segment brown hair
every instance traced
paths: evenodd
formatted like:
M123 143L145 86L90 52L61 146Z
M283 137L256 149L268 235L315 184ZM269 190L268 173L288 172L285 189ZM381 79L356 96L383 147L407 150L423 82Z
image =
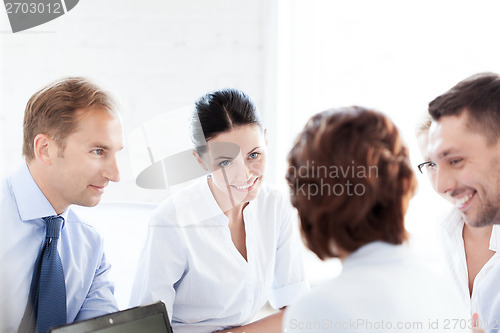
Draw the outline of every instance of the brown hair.
M404 218L409 200L413 195L416 188L416 180L409 162L408 150L404 144L394 123L381 113L355 106L346 108L327 110L312 117L298 137L288 156L289 167L287 174L287 180L291 190L291 202L298 210L301 223L301 229L307 245L320 259L339 256L334 247L338 247L350 253L368 243L375 241L382 241L394 244L400 244L408 238L404 226Z
M465 111L470 122L469 127L470 128L485 134L490 143L495 143L498 139L500 135L500 75L493 73L479 73L464 79L449 90L429 103L429 113L435 121L444 116L459 115Z
M58 144L60 153L64 152L65 144L65 140L77 127L79 111L86 112L91 112L93 107L103 107L114 116L117 116L115 111L114 102L111 97L97 86L84 78L78 77L67 77L52 83L37 92L31 97L26 106L23 127L24 136L23 149L23 154L28 162L34 158L34 138L39 134L45 134L50 136Z

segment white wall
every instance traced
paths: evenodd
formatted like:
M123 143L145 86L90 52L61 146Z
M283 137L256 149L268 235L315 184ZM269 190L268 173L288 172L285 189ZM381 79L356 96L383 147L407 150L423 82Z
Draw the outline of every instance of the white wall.
M263 115L265 123L272 127L276 125L275 101L276 22L277 0L185 0L181 1L81 0L75 8L63 16L41 26L15 34L11 33L6 13L0 9L0 155L3 161L0 165L0 179L9 174L22 163L22 124L25 105L31 95L46 84L63 76L76 75L89 77L109 89L120 100L126 138L140 124L156 116L191 105L197 98L209 91L225 87L235 87L243 90L250 95ZM118 201L160 202L167 195L166 191L141 189L136 186L130 158L130 142L126 142L126 147L121 157L120 166L122 180L117 184L111 184L103 196L103 204L94 209L78 208L83 217L89 219L105 238L106 251L114 267L113 272L116 283L116 295L121 308L127 307L131 282L148 220L147 216L139 217L141 209L131 210L132 205L122 206L111 202ZM177 142L165 133L163 144L175 146Z
M421 158L414 135L417 122L426 111L430 101L463 79L475 73L489 71L500 73L500 45L498 41L500 2L492 0L465 1L447 0L425 0L414 2L395 0L364 0L342 1L320 0L281 0L279 37L278 116L281 120L278 137L280 147L289 147L293 139L312 115L328 108L357 105L373 108L385 113L395 122L410 150L414 171ZM419 190L412 202L406 219L408 229L416 235L422 235L424 244L437 234L434 229L443 211L449 209L449 204L435 193L424 176L418 174ZM278 159L277 171L287 168L283 158ZM286 150L279 149L278 154L286 155Z
M22 123L24 108L30 96L47 83L63 76L78 75L90 77L111 90L121 102L126 134L145 120L165 112L189 105L206 92L222 87L235 87L246 91L254 100L266 118L267 108L272 107L272 98L266 100L266 96L273 96L268 73L272 60L273 30L272 11L275 1L255 0L251 1L209 0L158 1L152 0L131 1L117 0L84 0L68 13L46 24L15 34L11 34L6 13L0 9L0 146L3 162L0 168L0 176L6 176L21 163ZM126 149L121 162L122 182L110 186L102 200L129 200L160 201L165 196L164 192L138 189L135 184ZM164 144L176 144L173 140Z

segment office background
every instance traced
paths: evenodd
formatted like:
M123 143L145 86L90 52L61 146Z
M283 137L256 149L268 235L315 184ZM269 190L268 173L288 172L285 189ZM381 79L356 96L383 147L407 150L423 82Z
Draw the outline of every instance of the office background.
M123 117L127 147L133 146L133 134L141 124L169 112L186 113L199 96L217 88L234 87L244 90L252 97L262 114L270 135L269 181L283 187L287 152L295 136L310 116L327 108L356 104L375 108L389 115L400 128L410 148L414 165L421 161L413 133L415 126L430 100L467 76L480 71L500 72L500 45L498 41L500 4L496 1L423 1L415 2L391 0L370 1L304 0L141 0L82 0L72 11L46 24L15 34L11 33L6 12L0 10L0 151L3 162L0 166L0 177L8 175L21 164L23 110L29 97L42 86L63 76L78 75L89 77L109 89L119 101ZM407 219L407 227L414 235L414 243L428 254L435 251L435 226L440 214L449 207L430 187L425 177L419 176L419 192L412 202ZM134 202L152 204L159 202L169 195L170 190L146 190L135 186L135 177L140 170L134 152L128 147L120 155L121 183L109 185L102 202ZM120 220L99 222L110 248L124 248L124 241L146 226L147 220L133 224L123 223L119 233L115 232ZM309 261L311 276L317 279L337 274L341 267L334 261L326 265L313 260ZM150 138L157 147L176 145L176 133ZM124 305L127 280L120 292L120 306ZM114 265L122 268L129 263L118 262Z

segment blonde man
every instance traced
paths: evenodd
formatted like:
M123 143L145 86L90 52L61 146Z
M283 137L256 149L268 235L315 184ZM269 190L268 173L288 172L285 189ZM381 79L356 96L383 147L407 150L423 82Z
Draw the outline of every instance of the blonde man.
M110 97L97 86L83 78L72 77L59 80L45 87L33 95L28 102L25 110L23 154L26 162L16 172L1 183L1 215L2 230L0 243L2 312L0 320L0 332L45 332L51 327L97 316L119 310L113 295L114 288L108 277L110 266L104 254L102 239L93 227L81 221L69 205L96 206L107 184L120 180L115 156L122 148L122 127Z

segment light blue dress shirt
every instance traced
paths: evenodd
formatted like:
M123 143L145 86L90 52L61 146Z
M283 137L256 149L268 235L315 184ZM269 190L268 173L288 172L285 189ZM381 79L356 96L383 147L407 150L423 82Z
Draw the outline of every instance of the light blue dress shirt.
M46 227L42 217L56 215L56 213L31 176L27 166L23 165L19 170L1 183L0 238L0 332L16 332L25 310L36 258L45 238ZM67 294L67 323L74 322L117 311L118 307L114 297L114 287L108 278L110 266L104 255L102 238L93 227L81 221L69 207L62 215L65 219L58 244L58 250L60 254L64 271Z

